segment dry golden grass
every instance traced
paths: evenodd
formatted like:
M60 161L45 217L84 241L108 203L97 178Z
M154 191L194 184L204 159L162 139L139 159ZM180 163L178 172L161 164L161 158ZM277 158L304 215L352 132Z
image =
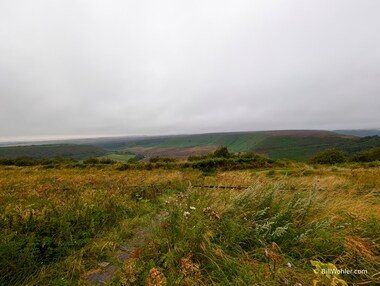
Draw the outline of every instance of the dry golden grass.
M332 167L317 167L293 163L281 168L218 172L211 176L206 176L199 171L190 169L176 169L132 170L118 171L112 166L85 168L69 168L47 169L40 166L30 167L0 167L0 208L3 221L3 239L1 247L5 248L16 235L9 228L9 216L13 216L13 223L26 224L32 217L37 223L49 223L48 217L56 212L59 223L64 223L64 215L80 219L85 223L92 211L101 217L105 214L117 215L118 210L125 210L125 214L106 225L99 226L78 246L70 248L68 252L51 262L26 270L10 284L55 285L59 276L61 285L77 284L83 274L91 270L91 266L99 260L105 259L118 264L113 255L118 245L131 238L135 229L142 225L149 227L152 217L161 211L168 211L166 201L170 201L174 208L179 214L177 221L163 222L158 237L153 237L151 244L156 252L139 258L121 265L121 281L126 285L133 281L139 282L169 284L183 276L189 284L195 281L201 285L231 282L243 285L248 280L254 285L277 285L280 278L307 283L311 282L314 275L307 259L315 258L335 263L343 267L367 267L373 270L379 265L380 241L380 231L377 227L380 220L380 167L370 167L355 165ZM257 200L251 207L261 207L268 192L274 194L272 207L286 208L296 195L301 195L302 204L292 209L289 227L298 224L300 228L311 228L322 222L329 223L323 231L315 230L315 234L295 245L290 240L264 237L257 245L245 246L236 255L226 246L229 240L247 244L243 238L232 239L245 219L257 213L261 209L237 208L239 200ZM168 237L177 222L179 236L173 236L178 247L166 254L161 242ZM197 187L203 185L226 186L246 186L248 189L213 189ZM356 282L376 282L373 271L368 276L351 278ZM193 234L186 228L193 222L195 227L205 227L199 234ZM182 215L191 205L196 207L187 221ZM281 264L285 261L293 261L296 266L289 270ZM226 245L218 244L214 240L217 235L221 236ZM175 199L180 191L189 194L176 199L181 201L176 204ZM226 218L237 226L223 225ZM252 225L246 224L255 229L255 220ZM120 282L116 276L115 285ZM135 192L140 197L132 197ZM197 214L192 222L193 213ZM264 255L266 249L269 256Z

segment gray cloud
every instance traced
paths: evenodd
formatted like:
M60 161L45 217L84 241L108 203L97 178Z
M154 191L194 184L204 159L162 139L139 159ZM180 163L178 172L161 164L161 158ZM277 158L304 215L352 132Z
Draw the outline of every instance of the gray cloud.
M331 129L380 127L378 108L380 104L380 48L379 19L380 1L374 0L305 1L301 0L277 1L217 1L137 0L133 1L3 0L0 4L0 140L18 137L160 134L277 129Z

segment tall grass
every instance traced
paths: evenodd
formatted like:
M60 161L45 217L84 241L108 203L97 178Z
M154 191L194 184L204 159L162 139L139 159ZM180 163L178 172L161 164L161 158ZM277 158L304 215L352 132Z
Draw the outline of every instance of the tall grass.
M204 172L190 169L116 170L114 166L49 169L41 167L0 167L0 285L69 285L86 284L83 274L96 268L99 262L105 261L117 266L118 270L109 284L115 285L156 285L158 280L169 285L270 285L293 284L311 285L313 280L325 278L314 275L312 261L325 265L331 263L339 269L366 269L368 274L339 276L344 281L369 285L379 283L380 255L380 170L379 166L343 165L330 167L290 163L276 168L221 172L217 171L211 176L204 176ZM146 241L131 259L120 262L115 254L121 245L128 245L138 229L145 228ZM247 186L246 190L193 187L202 185Z
M360 214L360 208L354 209L350 207L356 204L357 194L344 194L346 198L343 204L337 194L315 192L311 190L302 192L291 192L284 190L286 183L256 183L244 192L216 191L209 191L198 189L189 189L187 195L178 197L167 206L168 214L163 227L158 227L152 255L155 264L167 270L169 283L182 283L234 285L278 285L278 283L302 283L309 286L315 274L311 271L310 259L335 263L339 268L366 269L369 274L359 277L349 276L343 277L348 281L370 281L378 269L379 257L378 230L379 218L373 214L353 223L353 212ZM191 263L198 265L199 271L186 276L182 274L181 260L191 256ZM373 202L375 198L369 196L361 198L361 206Z

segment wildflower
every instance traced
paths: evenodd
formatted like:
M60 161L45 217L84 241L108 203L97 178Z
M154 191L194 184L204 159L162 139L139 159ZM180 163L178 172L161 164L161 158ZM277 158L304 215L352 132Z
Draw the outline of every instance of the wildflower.
M208 216L209 216L210 219L220 220L221 219L219 214L218 214L213 210L209 207L203 209L203 213Z
M170 226L170 224L166 223L161 223L160 226L162 229L168 229Z
M183 215L184 215L185 219L188 219L190 215L190 213L191 212L185 211Z
M139 258L143 251L142 250L137 248L137 249L132 250L130 254L130 257L133 258Z
M289 284L289 280L286 278L282 278L281 280L283 284L288 285Z
M181 272L184 277L194 274L196 275L200 273L199 272L200 265L192 261L192 255L190 254L185 257L181 258L180 263Z
M158 269L157 268L153 268L149 271L149 275L145 280L146 285L151 286L160 286L165 285L167 284L167 280L163 273Z
M285 263L285 267L286 265L289 269L292 268L292 264L289 262Z
M137 273L136 260L134 259L129 259L124 262L123 268L123 272L120 278L120 284L124 286L125 285L130 285L134 283L137 279Z

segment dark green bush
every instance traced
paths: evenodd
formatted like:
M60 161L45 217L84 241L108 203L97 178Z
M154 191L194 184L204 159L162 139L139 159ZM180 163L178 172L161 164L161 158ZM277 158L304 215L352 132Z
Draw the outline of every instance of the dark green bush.
M342 151L335 149L327 149L325 150L320 152L314 155L309 161L310 163L315 164L332 164L343 163L347 161L347 157L346 156Z
M229 158L233 156L233 154L231 154L226 146L220 146L215 152L214 150L213 157L216 158Z
M150 157L149 162L153 163L162 162L162 163L177 162L178 160L179 159L168 157L162 157L156 156L151 158Z
M102 158L104 159L100 159L99 162L101 164L115 164L116 162L116 161L109 158Z
M84 164L99 164L100 162L100 160L96 158L91 158L93 157L89 158L83 161Z

